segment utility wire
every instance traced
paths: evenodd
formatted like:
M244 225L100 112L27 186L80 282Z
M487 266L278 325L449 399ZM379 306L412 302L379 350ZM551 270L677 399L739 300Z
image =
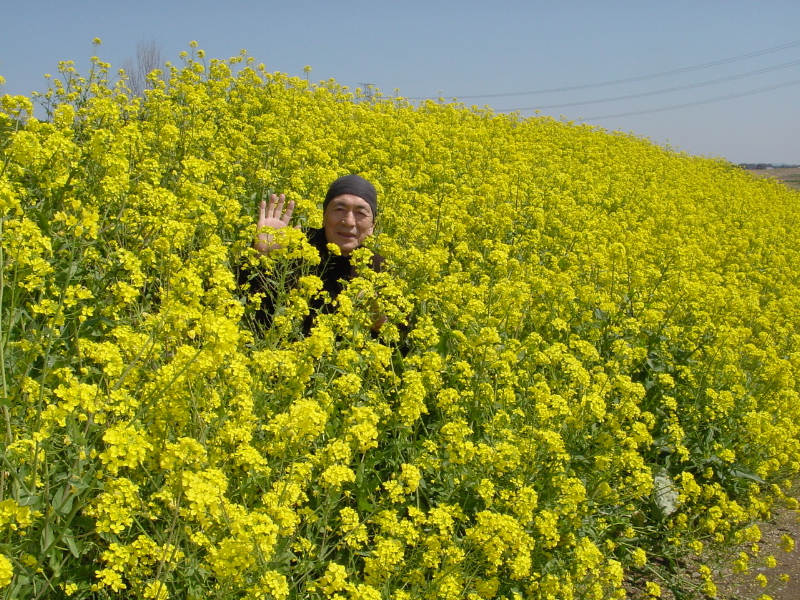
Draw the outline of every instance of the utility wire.
M452 96L459 99L487 98L506 97L552 93L588 89L658 78L712 67L739 61L795 47L800 46L800 40L793 42L738 56L693 66L650 74L615 80L557 88L544 89L520 92L498 93L474 95ZM415 97L407 97L406 100L423 100L437 98L442 95L437 96Z
M711 80L669 88L607 98L541 106L503 109L497 109L501 112L507 112L533 110L542 110L611 102L639 98L668 93L712 85L723 82L730 81L764 73L786 68L800 64L800 60L794 61L739 74Z
M652 109L608 115L589 117L585 118L581 116L580 120L585 121L590 121L631 116L665 111L717 102L755 94L800 84L800 79L796 79L784 83L739 93L698 101L676 105Z

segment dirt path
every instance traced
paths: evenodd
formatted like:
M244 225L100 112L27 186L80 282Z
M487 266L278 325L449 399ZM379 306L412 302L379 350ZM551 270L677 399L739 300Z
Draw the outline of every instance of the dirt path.
M781 509L776 511L774 519L768 523L760 524L762 539L757 553L752 552L751 544L743 545L738 551L748 553L750 567L748 573L732 573L729 569L716 575L715 579L718 589L718 600L758 600L764 593L774 600L800 600L800 510ZM786 534L795 541L795 548L790 552L785 551L782 539ZM767 560L771 555L775 558L777 564L774 568L767 567ZM760 582L755 578L763 575L767 580ZM788 576L788 580L782 581L783 576Z
M758 523L762 540L755 546L750 542L733 549L724 556L704 557L702 563L712 566L712 579L718 591L713 600L800 600L800 509L779 508L774 511L774 518L768 522ZM663 584L661 600L712 600L700 590L703 584L699 572L700 562L690 558L686 561L683 573L677 576L682 593L672 592ZM655 600L646 593L644 581L631 581L628 590L628 600ZM734 572L732 566L739 553L746 553L748 558L748 568L746 572ZM786 535L796 544L787 552ZM790 497L800 499L800 486ZM728 565L724 568L713 569L714 564Z

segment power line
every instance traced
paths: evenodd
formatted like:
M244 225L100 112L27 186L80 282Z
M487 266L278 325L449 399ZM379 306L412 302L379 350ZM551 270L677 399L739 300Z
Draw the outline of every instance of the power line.
M800 79L796 79L788 82L739 93L698 101L658 108L617 114L582 118L579 120L588 121L624 117L659 112L717 102L755 94L800 84Z
M593 100L589 100L551 105L519 108L499 109L499 112L507 112L531 110L543 110L555 108L561 108L584 105L605 103L609 102L639 98L707 86L786 68L800 64L800 60L790 62L743 73L697 83L633 94Z
M594 83L555 88L518 92L484 94L474 95L454 96L452 97L462 99L508 97L562 92L589 89L658 78L712 67L739 61L795 47L800 46L800 40L754 52L702 64L661 72L627 78ZM424 97L408 97L407 100L423 100L435 98L431 96Z

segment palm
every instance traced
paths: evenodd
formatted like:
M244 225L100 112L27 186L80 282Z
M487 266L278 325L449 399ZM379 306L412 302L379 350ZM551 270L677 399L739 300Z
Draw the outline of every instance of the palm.
M275 237L269 232L278 230L288 226L295 206L295 202L291 201L287 204L284 212L285 194L278 196L271 194L269 202L261 201L257 223L258 232L254 247L260 252L267 253L275 249L280 248L279 244L275 243Z
M259 217L257 225L259 230L264 229L262 228L280 229L288 225L288 223L284 222L282 219L274 217Z

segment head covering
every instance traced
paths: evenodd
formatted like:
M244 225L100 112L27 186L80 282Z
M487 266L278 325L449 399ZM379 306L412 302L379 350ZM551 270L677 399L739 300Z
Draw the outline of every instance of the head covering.
M362 177L354 174L350 174L341 177L335 180L330 186L323 202L323 213L332 199L344 194L351 194L363 199L370 205L372 211L373 219L377 218L377 192L372 183Z

